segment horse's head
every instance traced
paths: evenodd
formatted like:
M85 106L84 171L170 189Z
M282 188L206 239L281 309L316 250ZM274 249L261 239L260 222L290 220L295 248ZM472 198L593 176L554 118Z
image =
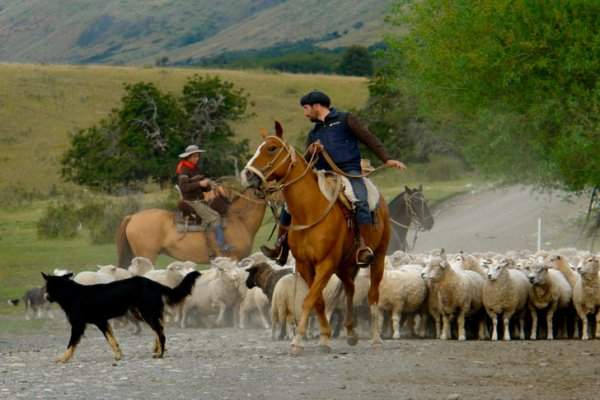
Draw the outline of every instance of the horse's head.
M423 189L421 184L418 188L412 189L405 187L405 194L404 194L407 207L412 216L417 219L418 223L422 226L424 230L431 230L434 223L433 217L429 209L425 198L423 194Z
M242 185L249 187L258 188L270 181L281 182L287 178L296 159L296 155L295 150L282 139L283 133L283 128L279 122L275 122L275 135L268 135L267 131L261 132L264 140L258 147L253 157L249 160L241 174Z

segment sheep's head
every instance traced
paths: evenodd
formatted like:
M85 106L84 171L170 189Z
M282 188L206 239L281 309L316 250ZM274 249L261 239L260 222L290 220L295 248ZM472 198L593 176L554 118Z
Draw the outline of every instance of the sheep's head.
M272 270L272 267L267 263L258 263L245 270L248 274L246 281L246 286L249 290L255 287L260 287L261 276L265 274L266 271Z
M495 281L500 277L503 272L509 268L510 264L509 260L507 259L501 259L500 261L494 262L488 265L488 272L487 276L490 281Z
M441 280L445 272L450 266L448 262L444 259L437 257L433 257L427 264L421 273L421 277L426 280L434 281L435 282Z
M584 279L589 279L597 277L600 270L600 261L598 257L594 256L585 257L577 268L577 272L579 272Z
M531 284L536 285L540 285L544 284L547 280L549 265L540 260L537 261L529 266L527 275L529 280Z
M138 275L141 276L155 268L152 263L148 258L144 257L136 257L131 261L131 265L126 269L134 275Z

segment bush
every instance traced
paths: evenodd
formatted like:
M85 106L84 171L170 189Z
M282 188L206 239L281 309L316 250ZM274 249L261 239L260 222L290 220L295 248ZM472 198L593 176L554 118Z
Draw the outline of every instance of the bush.
M37 233L40 238L71 238L77 235L80 228L79 214L77 209L73 208L71 205L63 203L56 203L48 206L43 216L37 223Z
M90 227L90 239L93 244L101 244L112 243L114 240L116 232L123 217L141 210L141 202L136 198L131 196L122 201L105 203L102 218L96 219Z

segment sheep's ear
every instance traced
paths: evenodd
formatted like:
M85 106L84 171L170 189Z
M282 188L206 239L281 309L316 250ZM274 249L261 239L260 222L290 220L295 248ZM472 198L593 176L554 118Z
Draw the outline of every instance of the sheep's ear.
M268 135L269 137L269 133L267 129L265 128L260 128L260 134L263 139L265 139Z
M283 134L283 129L281 124L279 121L275 121L275 128L276 136L280 138L282 138Z
M447 257L446 252L444 248L442 248L440 252L440 256L445 262L447 259Z
M42 277L43 275L44 280L48 281L49 276L47 275L43 272L41 272Z

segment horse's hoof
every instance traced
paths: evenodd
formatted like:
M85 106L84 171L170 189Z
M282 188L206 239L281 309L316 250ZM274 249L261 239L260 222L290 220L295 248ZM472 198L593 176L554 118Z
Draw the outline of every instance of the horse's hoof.
M291 345L290 350L290 354L293 356L297 356L301 355L304 349L303 347L295 345Z
M359 340L358 335L354 334L355 335L349 336L347 338L347 344L351 346L356 346Z
M323 344L319 346L319 349L321 353L327 354L331 353L332 350L330 346L328 345Z

